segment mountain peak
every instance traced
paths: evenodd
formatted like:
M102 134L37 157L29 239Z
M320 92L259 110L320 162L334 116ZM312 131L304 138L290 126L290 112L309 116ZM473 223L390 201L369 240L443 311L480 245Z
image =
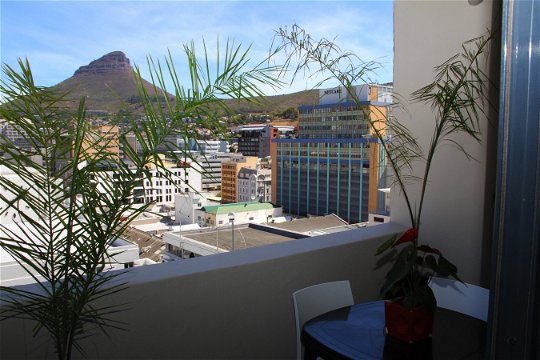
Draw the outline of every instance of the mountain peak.
M131 74L131 70L132 70L129 59L126 56L122 51L114 51L107 54L98 59L93 61L88 65L83 66L79 67L79 69L75 71L74 76L86 75L91 74L104 74L116 72L126 72Z

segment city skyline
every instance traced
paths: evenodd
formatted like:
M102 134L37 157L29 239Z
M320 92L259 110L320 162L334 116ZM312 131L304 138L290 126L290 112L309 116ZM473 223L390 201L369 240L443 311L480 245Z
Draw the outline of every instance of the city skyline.
M194 41L198 51L202 50L202 39L206 43L210 56L214 55L218 38L222 46L228 37L245 48L252 44L250 55L254 65L267 56L275 31L281 27L297 24L307 30L312 36L333 39L344 49L353 51L364 61L377 60L382 66L372 80L382 83L392 81L393 41L393 2L351 1L337 2L315 1L205 1L201 2L183 1L163 1L155 2L133 1L1 1L1 62L15 67L17 58L28 58L37 84L43 86L52 86L70 77L78 68L112 51L123 51L133 64L139 65L143 76L149 79L146 63L146 55L161 61L170 49L178 68L186 69L182 45ZM301 79L291 86L281 89L274 93L288 93L313 88L318 79Z

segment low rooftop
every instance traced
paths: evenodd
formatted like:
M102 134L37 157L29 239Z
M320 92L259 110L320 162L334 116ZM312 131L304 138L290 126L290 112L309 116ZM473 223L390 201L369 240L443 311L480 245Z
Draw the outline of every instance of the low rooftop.
M344 220L334 214L312 217L303 218L285 222L275 223L271 223L265 224L271 227L282 229L311 236L320 235L325 233L343 231L359 227L355 225L350 225Z
M335 215L330 215L298 219L280 223L274 223L252 224L236 226L234 230L235 242L235 250L273 244L292 240L296 239L349 230L363 227L363 225L349 225L347 222ZM182 237L184 241L189 241L193 240L226 251L232 250L232 228L229 226L213 229L203 229L192 231L175 232L175 236Z
M162 239L135 228L131 227L124 232L123 237L129 241L138 245L139 249L139 258L148 258L158 263L161 259L161 254L163 253L165 244Z
M288 236L271 232L261 230L247 226L239 226L234 229L235 243L235 248L236 250L266 245L283 242L295 239L295 237ZM183 237L204 243L211 246L215 246L221 249L228 251L232 250L232 232L231 228L221 228L223 229L211 231L191 233L187 234L182 232Z

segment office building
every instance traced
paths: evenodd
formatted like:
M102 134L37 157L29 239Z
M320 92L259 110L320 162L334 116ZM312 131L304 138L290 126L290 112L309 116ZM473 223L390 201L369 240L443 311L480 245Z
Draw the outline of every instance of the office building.
M385 196L377 191L384 186L385 153L372 133L371 123L386 122L391 90L391 86L371 85L354 86L356 98L361 101L356 103L342 87L320 90L320 105L299 106L299 129L297 138L287 138L274 140L277 146L274 175L276 182L273 198L277 204L283 206L285 212L301 216L313 215L336 214L350 223L363 222L368 220L368 214L376 212Z
M221 195L223 204L229 203L233 203L237 202L237 186L238 176L242 168L256 169L257 157L249 156L244 156L246 157L236 159L232 161L223 162L221 169Z
M295 130L293 126L283 126L261 125L245 125L240 127L236 130L239 136L238 139L238 152L239 152L246 156L254 156L262 158L270 156L271 152L272 140L275 139L290 136Z

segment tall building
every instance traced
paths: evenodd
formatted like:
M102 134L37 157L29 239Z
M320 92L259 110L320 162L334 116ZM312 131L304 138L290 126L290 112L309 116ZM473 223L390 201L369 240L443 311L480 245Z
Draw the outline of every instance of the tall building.
M265 126L261 132L259 143L259 147L258 156L260 158L264 158L270 156L271 152L271 147L276 145L272 143L272 140L280 137L280 128L273 126Z
M335 214L350 223L367 221L369 213L376 212L380 202L378 198L385 195L377 191L384 185L384 150L373 135L372 123L385 122L387 117L387 108L390 104L391 94L391 87L371 84L353 87L360 104L355 102L343 88L320 90L320 105L299 106L299 129L297 138L288 138L273 140L277 145L275 164L272 168L276 185L272 195L275 203L283 207L285 212L301 216L314 215Z
M223 204L229 203L233 203L237 202L237 186L238 176L241 169L244 168L256 169L257 157L245 156L241 162L241 159L236 159L236 161L228 161L222 163L221 178L221 194Z
M246 156L254 156L262 158L270 156L271 152L272 140L286 136L294 132L294 127L292 126L253 125L245 125L238 128L237 131L239 135L238 142L238 152L239 152Z

